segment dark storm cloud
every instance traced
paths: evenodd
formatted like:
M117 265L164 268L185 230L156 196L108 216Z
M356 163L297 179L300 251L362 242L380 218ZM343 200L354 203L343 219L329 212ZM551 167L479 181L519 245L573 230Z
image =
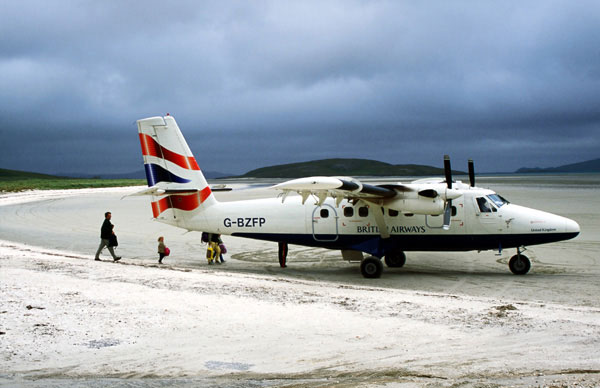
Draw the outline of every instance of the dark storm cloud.
M600 4L591 1L487 2L347 2L159 2L57 2L28 1L1 3L0 10L5 16L0 28L0 167L51 172L92 171L126 172L142 168L134 120L169 112L176 117L203 169L238 173L268 165L331 157L360 157L395 163L441 164L442 154L451 153L457 165L472 156L482 171L512 170L525 165L554 166L598 157L600 139Z

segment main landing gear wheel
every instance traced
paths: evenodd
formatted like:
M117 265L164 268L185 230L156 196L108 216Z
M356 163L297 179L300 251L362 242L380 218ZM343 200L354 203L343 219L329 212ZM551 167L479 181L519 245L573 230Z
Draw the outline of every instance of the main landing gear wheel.
M385 263L388 267L393 268L403 267L405 265L406 261L406 256L404 252L402 251L398 251L394 252L391 252L385 255Z
M522 275L527 274L531 267L531 263L527 256L521 254L517 254L512 257L509 262L509 267L512 273L516 275Z
M371 256L362 260L360 266L361 272L364 278L380 278L383 271L383 265L380 259L375 257Z

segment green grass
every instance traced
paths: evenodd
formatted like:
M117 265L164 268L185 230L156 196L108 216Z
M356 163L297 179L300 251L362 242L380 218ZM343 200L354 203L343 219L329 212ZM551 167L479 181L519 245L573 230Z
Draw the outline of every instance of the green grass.
M69 189L92 188L134 186L145 185L146 181L142 179L87 179L58 177L49 175L19 171L14 170L0 169L0 192L15 192L27 190L48 190Z
M69 189L92 188L118 187L129 186L137 186L146 185L146 181L142 179L84 179L68 178L40 179L34 178L6 180L0 177L0 192L15 192L27 190L50 190Z

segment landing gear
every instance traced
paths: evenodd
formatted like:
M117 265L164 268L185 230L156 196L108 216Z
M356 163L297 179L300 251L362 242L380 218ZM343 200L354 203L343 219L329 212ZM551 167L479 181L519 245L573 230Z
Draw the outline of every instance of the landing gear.
M385 255L385 263L388 267L393 268L403 267L406 262L406 256L404 252L402 251L397 251L393 252L389 252L389 253Z
M509 262L509 267L512 273L516 275L522 275L527 274L531 267L531 263L527 256L521 254L519 248L517 248L517 254L512 257Z
M380 259L370 256L361 261L360 267L363 277L368 278L380 278L383 271L383 265Z

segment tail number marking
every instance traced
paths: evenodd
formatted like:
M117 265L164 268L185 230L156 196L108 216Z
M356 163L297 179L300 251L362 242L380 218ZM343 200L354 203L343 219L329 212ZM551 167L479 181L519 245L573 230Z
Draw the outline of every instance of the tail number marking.
M238 228L249 227L262 227L264 223L265 225L266 219L262 217L242 218L240 217L236 219L226 218L224 220L224 226L229 228L233 226Z

